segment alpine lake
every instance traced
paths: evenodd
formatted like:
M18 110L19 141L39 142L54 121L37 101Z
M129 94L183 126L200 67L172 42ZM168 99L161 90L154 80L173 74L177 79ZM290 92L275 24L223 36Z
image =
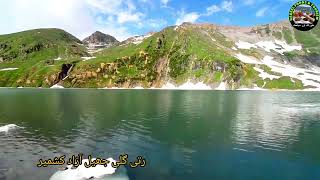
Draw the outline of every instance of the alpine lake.
M33 179L47 180L63 166L36 167L40 159L48 159L64 155L68 157L81 153L87 156L118 159L120 154L128 154L130 160L135 160L137 156L142 156L146 161L146 166L134 168L123 166L124 171L123 177L132 180L150 180L177 179L181 180L206 179L226 179L295 180L320 180L320 92L258 91L194 91L172 90L107 90L85 89L11 89L1 88L0 93L0 128L11 123L18 127L4 132L0 132L0 180L24 180Z

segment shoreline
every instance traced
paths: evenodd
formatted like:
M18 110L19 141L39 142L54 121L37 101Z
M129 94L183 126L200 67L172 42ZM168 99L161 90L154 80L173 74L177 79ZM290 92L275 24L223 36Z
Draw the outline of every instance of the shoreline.
M247 88L233 89L235 90L229 89L223 89L225 90L217 89L192 89L172 88L118 88L114 87L110 88L52 88L32 87L0 87L0 89L34 89L53 90L151 90L170 91L253 91L278 92L320 92L320 89L302 89L298 90L282 89L253 89Z

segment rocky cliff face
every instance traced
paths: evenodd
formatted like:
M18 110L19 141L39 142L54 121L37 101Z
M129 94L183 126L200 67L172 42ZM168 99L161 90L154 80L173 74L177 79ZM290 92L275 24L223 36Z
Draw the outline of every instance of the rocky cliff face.
M115 38L114 37L103 33L98 31L97 31L91 35L83 40L82 42L89 48L92 49L97 49L102 48L109 47L115 44L119 43L119 41Z

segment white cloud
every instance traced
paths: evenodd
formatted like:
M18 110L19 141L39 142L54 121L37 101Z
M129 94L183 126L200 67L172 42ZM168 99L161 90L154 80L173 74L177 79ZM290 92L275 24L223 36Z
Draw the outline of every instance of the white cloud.
M209 7L205 10L207 10L207 14L205 14L209 16L217 12L221 11L221 8L216 5L213 5Z
M196 21L201 15L195 12L187 13L186 14L183 10L180 14L180 15L176 22L176 25L180 25L185 22L192 22L190 23L196 22Z
M223 1L221 5L221 8L226 11L228 12L232 12L233 10L233 5L232 1Z
M136 22L140 22L143 16L143 13L139 12L136 11L136 7L134 3L130 0L86 0L86 1L91 7L94 11L95 12L104 14L109 15L117 16L118 22L119 23Z
M215 13L224 11L229 13L233 11L233 5L232 1L222 1L220 5L221 6L215 5L216 4L210 6L206 8L206 13L204 14L200 14L196 12L185 13L183 9L182 12L178 13L179 15L179 16L176 22L176 25L179 25L183 23L184 22L191 22L191 23L195 22L202 16L209 16Z
M144 20L144 14L138 11L133 1L129 0L51 0L0 0L0 34L6 34L30 29L41 28L61 28L73 34L81 39L95 31L98 30L116 37L118 40L124 40L132 35L126 27L124 23L134 22L136 23Z
M268 9L268 7L264 7L260 9L256 12L256 17L260 17L265 16L266 13Z
M116 14L118 9L119 10L122 9L122 5L124 1L122 0L116 0L118 1L110 0L85 0L86 2L89 6L89 8L91 8L98 11L99 12L107 14Z
M207 13L202 15L209 16L215 13L222 11L228 12L232 12L233 10L233 5L232 1L223 1L219 6L215 4L208 7L207 6L206 12Z
M132 22L140 22L142 18L143 14L141 13L136 13L132 14L129 12L120 12L118 15L118 23L123 24L121 23Z

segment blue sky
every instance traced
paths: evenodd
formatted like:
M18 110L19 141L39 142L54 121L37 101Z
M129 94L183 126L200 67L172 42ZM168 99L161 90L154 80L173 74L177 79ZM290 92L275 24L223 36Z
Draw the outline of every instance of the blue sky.
M0 34L10 33L29 29L54 27L63 29L75 35L81 39L89 35L94 31L99 30L114 36L119 40L123 40L134 35L144 34L153 31L158 31L167 26L180 24L183 22L193 22L198 23L207 22L217 24L247 26L275 22L288 18L288 13L291 6L298 1L290 0L188 0L0 0Z

